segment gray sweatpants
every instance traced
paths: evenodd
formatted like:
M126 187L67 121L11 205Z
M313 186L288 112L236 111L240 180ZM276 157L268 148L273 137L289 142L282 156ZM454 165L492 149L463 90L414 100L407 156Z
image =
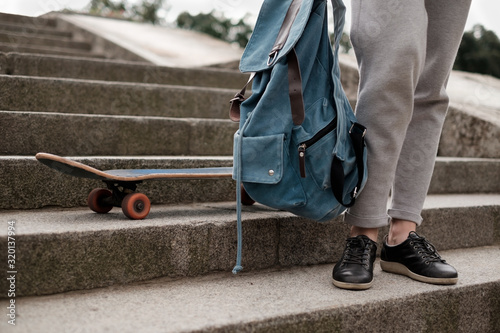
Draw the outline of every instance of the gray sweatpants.
M422 221L421 212L431 179L440 136L449 101L445 88L462 36L471 0L352 0L352 19L351 38L358 62L360 77L356 114L359 122L368 128L366 138L368 150L368 180L356 203L346 214L345 220L348 224L360 227L373 228L387 225L391 218L413 221L419 226ZM388 210L387 203L392 189L392 201Z

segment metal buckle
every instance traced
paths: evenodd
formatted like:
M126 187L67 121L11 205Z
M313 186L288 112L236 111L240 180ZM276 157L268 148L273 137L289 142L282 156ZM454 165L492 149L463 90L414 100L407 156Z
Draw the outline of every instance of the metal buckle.
M239 93L235 95L234 98L233 98L228 102L231 103L232 103L236 101L240 102L240 103L244 101L245 99L245 97Z
M275 51L271 51L270 55L269 53L269 58L267 62L268 67L269 66L273 65L277 58L279 50L273 50Z

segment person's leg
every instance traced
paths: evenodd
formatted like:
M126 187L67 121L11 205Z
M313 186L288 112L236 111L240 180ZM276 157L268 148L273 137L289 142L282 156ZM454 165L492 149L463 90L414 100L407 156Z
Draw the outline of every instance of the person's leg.
M388 245L395 245L399 244L403 242L407 239L411 231L415 232L417 227L417 223L413 221L397 219L391 219L389 233L386 240Z
M408 125L412 117L414 94L425 60L427 36L427 16L424 0L413 1L397 0L388 1L380 0L369 1L353 0L352 5L353 18L351 32L351 38L358 62L360 78L356 115L359 122L367 127L366 141L368 153L368 180L355 205L347 211L345 218L347 224L360 228L373 229L388 225L387 202L394 178L396 168Z
M360 73L360 83L356 113L359 122L368 128L366 138L368 153L368 179L365 187L357 199L356 205L347 211L345 221L352 226L343 255L334 267L333 274L333 282L335 286L347 289L368 289L373 283L373 263L375 259L378 228L389 223L387 212L387 201L392 184L398 159L413 109L414 92L425 60L427 17L424 1L388 0L369 1L355 0L352 3L353 16L351 37L358 61Z
M459 277L455 269L444 261L429 241L415 233L416 227L422 223L421 213L432 175L440 137L449 102L445 89L463 33L471 0L425 0L428 18L426 61L415 92L414 111L406 135L397 166L392 195L391 207L388 212L392 219L389 234L383 244L381 256L381 266L384 271L405 275L419 281L437 284L455 284Z
M412 221L419 225L422 221L421 213L432 175L438 148L439 140L448 106L449 100L445 89L463 33L471 0L442 0L438 1L426 0L425 4L428 16L426 61L415 92L413 115L408 128L397 166L392 194L392 200L391 207L388 212L392 219L401 224ZM407 229L398 227L392 228L389 237L389 244L401 243L408 235Z

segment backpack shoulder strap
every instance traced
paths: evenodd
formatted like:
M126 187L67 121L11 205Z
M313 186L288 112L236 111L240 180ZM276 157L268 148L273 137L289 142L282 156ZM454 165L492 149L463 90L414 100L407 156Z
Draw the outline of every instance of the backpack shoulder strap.
M269 58L267 63L269 67L270 66L275 65L274 64L278 58L278 54L285 44L288 38L290 31L300 9L303 0L293 0L288 10L281 27L273 47L269 54Z

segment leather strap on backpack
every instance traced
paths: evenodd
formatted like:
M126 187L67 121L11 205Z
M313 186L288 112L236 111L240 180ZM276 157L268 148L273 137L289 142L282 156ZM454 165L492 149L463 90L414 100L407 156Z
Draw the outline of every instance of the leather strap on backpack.
M292 118L294 125L301 125L305 118L305 110L303 98L302 87L302 82L300 68L298 59L294 47L287 56L288 64L288 72L289 94L291 110Z
M295 49L292 49L287 56L288 64L288 74L289 90L290 104L293 123L296 125L301 125L305 118L305 110L302 91L302 82L299 64ZM243 101L245 101L245 94L246 90L257 73L252 73L244 87L230 100L231 105L229 114L230 120L237 122L240 120L240 106Z
M245 94L246 90L250 83L252 81L256 74L254 71L250 76L247 82L240 92L237 93L230 101L231 106L230 109L229 116L232 121L237 122L240 120L240 107L241 103L245 100Z
M293 24L302 4L302 0L293 0L287 12L279 32L273 47L270 52L268 62L267 61L268 66L273 66L277 59L279 51L283 48L287 40Z
M289 92L292 118L294 125L301 125L305 118L304 105L302 91L302 83L299 62L294 48L287 54L288 69ZM269 55L268 66L274 65L278 57L278 54L285 44L287 40L294 21L301 7L302 0L293 0L287 12L273 47ZM231 105L230 112L230 119L236 122L240 120L240 105L245 99L244 95L249 84L254 79L255 73L252 73L247 83L240 92L235 95L230 101Z

